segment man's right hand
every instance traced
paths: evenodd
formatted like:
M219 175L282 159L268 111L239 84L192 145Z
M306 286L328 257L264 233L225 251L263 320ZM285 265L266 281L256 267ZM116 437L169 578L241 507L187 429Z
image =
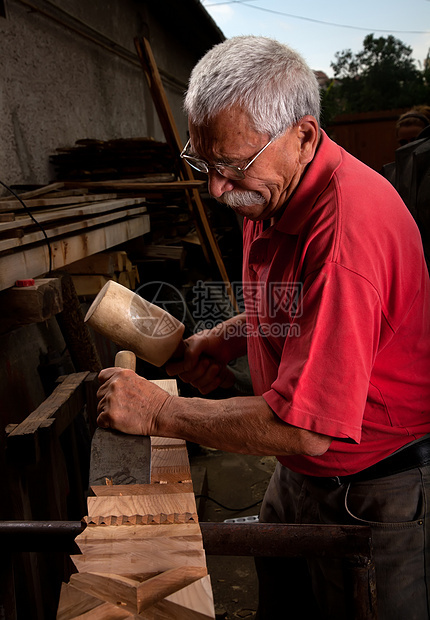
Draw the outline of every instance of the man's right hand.
M227 352L228 348L219 328L215 328L211 330L205 330L196 334L185 340L185 352L182 360L166 363L166 373L171 376L179 376L181 380L194 386L203 394L207 394L220 386L224 388L232 387L235 381L233 373L227 368L227 364L230 360Z

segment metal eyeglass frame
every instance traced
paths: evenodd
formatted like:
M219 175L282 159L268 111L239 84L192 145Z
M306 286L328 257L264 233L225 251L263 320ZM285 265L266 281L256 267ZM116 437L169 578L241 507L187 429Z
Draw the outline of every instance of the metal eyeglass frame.
M251 160L247 165L243 168L229 164L220 163L212 165L208 164L205 160L189 155L186 152L190 144L190 138L187 142L180 155L181 158L185 159L189 165L200 172L207 174L209 173L209 169L213 168L222 176L231 180L241 180L245 178L245 172L266 148L273 142L275 138L272 138Z

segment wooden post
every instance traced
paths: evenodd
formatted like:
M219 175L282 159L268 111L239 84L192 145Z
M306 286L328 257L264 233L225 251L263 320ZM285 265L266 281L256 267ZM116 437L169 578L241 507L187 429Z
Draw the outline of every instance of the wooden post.
M63 311L57 315L57 320L59 324L74 365L77 372L88 370L92 372L100 372L102 368L98 353L92 340L88 327L85 323L79 300L73 282L72 277L68 274L62 274Z
M191 168L179 157L183 147L162 83L160 75L149 42L146 38L135 37L135 43L136 49L144 71L157 113L167 141L180 166L182 180L195 181ZM197 231L203 250L208 261L216 266L224 283L234 310L238 311L238 307L224 263L215 237L209 223L204 205L197 189L192 189L191 193L185 189L185 193L190 209L194 216Z

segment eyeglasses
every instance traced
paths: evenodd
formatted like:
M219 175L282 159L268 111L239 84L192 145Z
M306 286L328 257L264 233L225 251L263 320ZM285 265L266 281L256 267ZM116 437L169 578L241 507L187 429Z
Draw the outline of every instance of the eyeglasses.
M245 172L266 148L273 142L274 138L272 138L251 160L244 168L224 163L219 163L212 165L208 164L205 160L190 155L186 152L190 145L190 141L189 139L180 155L181 158L185 159L189 165L200 172L207 174L209 173L209 169L213 168L222 176L230 180L240 180L245 178Z

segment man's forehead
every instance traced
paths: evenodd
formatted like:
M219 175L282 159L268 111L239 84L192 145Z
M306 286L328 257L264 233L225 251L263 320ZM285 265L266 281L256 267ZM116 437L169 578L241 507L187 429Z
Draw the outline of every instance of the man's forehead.
M230 154L232 159L236 159L242 156L247 157L249 149L257 149L268 140L268 135L257 133L246 116L233 118L219 115L219 116L206 122L205 124L197 125L189 124L190 138L192 148L221 152L226 155Z
M253 124L252 119L247 111L242 106L234 106L221 110L221 111L206 118L204 122L194 126L191 122L189 127L195 127L196 131L205 132L221 133L225 130L233 131L244 131L247 129L253 129Z

